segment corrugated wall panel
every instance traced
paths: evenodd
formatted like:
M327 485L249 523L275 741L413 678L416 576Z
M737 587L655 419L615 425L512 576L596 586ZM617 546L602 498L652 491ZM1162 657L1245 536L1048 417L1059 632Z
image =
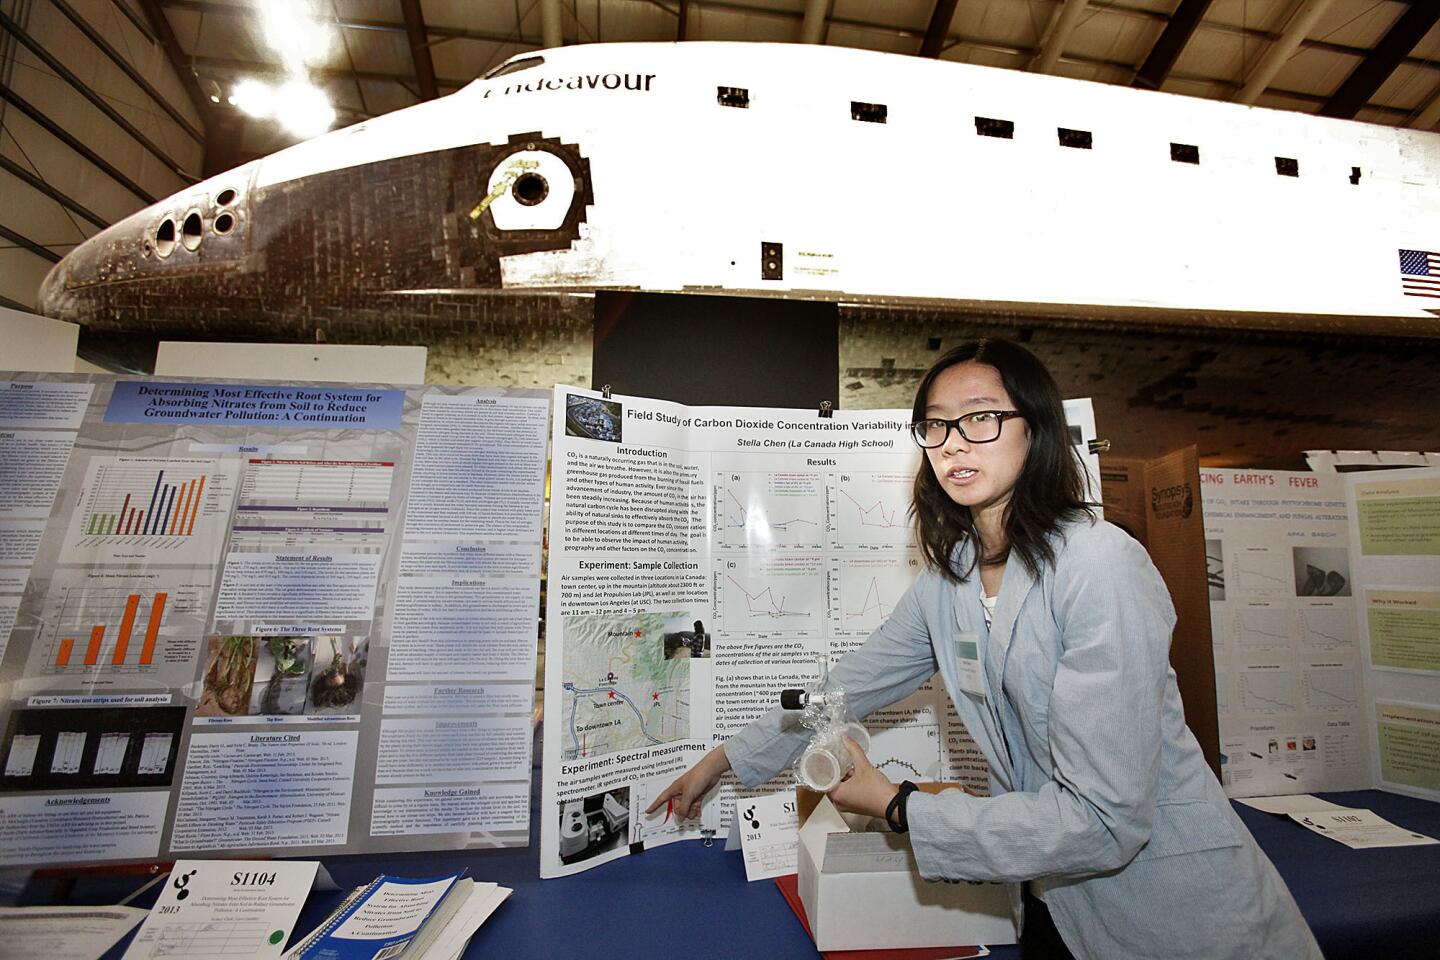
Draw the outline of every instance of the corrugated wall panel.
M65 0L70 10L99 40L93 39L54 3L31 0L0 0L0 10L14 27L0 32L0 80L9 96L21 98L40 118L31 117L15 103L0 100L0 157L20 170L19 174L0 168L0 224L7 236L0 240L0 298L29 307L52 261L44 253L26 248L29 241L58 256L100 228L51 194L60 193L104 221L115 222L147 204L125 181L157 199L178 190L201 170L204 146L193 134L204 133L198 113L160 47L124 18L109 0ZM114 170L111 174L66 141L66 135ZM101 41L139 77L138 82L102 48ZM106 105L119 119L108 116L80 87ZM30 50L16 32L40 49ZM34 179L51 188L49 192L33 185Z

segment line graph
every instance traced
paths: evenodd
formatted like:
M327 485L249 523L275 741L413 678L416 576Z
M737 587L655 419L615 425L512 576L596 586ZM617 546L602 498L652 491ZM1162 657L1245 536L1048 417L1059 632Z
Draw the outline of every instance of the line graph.
M1324 666L1316 665L1306 669L1303 674L1303 685L1306 704L1310 709L1318 711L1346 711L1356 709L1359 701L1354 670L1343 666Z
M941 780L941 744L938 724L911 724L889 728L879 727L870 730L871 742L868 754L873 764L893 781L902 780Z
M834 562L829 580L831 587L830 604L832 632L836 635L868 635L889 617L898 601L914 580L920 569L918 557L908 554L901 556L871 556L855 558L842 558Z
M1242 648L1272 648L1289 646L1292 642L1289 612L1285 608L1273 606L1244 606L1235 608L1235 637L1237 645Z
M913 477L907 474L889 473L841 473L833 476L835 483L831 500L835 526L836 545L844 547L905 545L913 542L913 533L909 518Z
M819 474L795 472L725 472L717 475L715 487L715 529L720 545L730 547L798 547L815 549L824 546L826 528L824 514L824 488Z
M1234 557L1234 561L1228 569L1230 575L1227 587L1232 583L1237 591L1247 595L1265 597L1278 597L1293 596L1294 592L1285 557L1270 552L1267 548L1252 548L1239 550Z
M715 575L716 616L722 633L757 635L815 634L823 627L826 611L826 573L821 557L780 555L761 559L722 560L718 563Z
M1240 690L1243 707L1248 712L1265 713L1292 712L1296 709L1293 674L1288 670L1263 667L1257 668L1253 667L1246 670L1240 677Z
M1355 645L1355 622L1353 610L1346 608L1323 606L1307 606L1301 608L1299 615L1302 639L1307 645L1325 647L1351 647Z

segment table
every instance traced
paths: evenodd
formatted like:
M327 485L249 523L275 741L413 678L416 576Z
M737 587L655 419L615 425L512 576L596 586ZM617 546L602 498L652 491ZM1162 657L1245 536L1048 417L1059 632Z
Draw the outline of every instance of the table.
M352 856L322 858L341 888L359 886L381 873L415 877L435 876L465 867L476 880L498 882L515 891L476 934L466 958L587 957L644 958L814 960L816 950L772 881L746 882L740 853L724 853L722 840L709 848L697 841L680 842L623 858L568 878L539 880L538 763L532 792L531 845L525 849ZM1440 957L1440 845L1355 851L1291 822L1235 803L1241 817L1288 883L1328 960L1403 960ZM1440 839L1440 804L1373 790L1318 795L1342 806L1367 808L1405 827ZM313 894L296 929L310 931L339 901L341 893ZM999 960L1018 960L1018 946L996 946L991 955ZM118 960L129 938L105 956Z

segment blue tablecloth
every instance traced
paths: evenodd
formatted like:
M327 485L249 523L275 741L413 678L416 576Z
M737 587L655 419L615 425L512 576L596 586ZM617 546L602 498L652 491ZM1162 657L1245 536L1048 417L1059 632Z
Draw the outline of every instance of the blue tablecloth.
M746 882L741 854L691 840L645 851L567 878L543 881L538 878L538 777L532 794L531 844L527 849L322 858L336 880L345 890L369 881L381 873L415 877L432 876L466 867L475 879L507 885L515 891L476 934L465 958L618 957L634 960L653 957L810 960L818 953L772 881ZM1329 960L1440 958L1440 845L1355 851L1289 821L1236 803L1241 816L1288 883ZM1378 791L1321 794L1339 805L1365 808L1412 830L1440 839L1440 804ZM310 931L340 901L340 893L313 894L296 929ZM1019 958L1018 946L999 946L991 954L999 960ZM120 958L124 941L106 956Z

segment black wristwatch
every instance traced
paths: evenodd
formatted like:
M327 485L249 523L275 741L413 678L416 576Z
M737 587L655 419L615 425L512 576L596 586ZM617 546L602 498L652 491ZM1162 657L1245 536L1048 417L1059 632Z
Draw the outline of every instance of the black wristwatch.
M918 789L917 784L907 780L900 784L897 792L888 805L885 814L885 819L892 831L902 834L908 832L907 804L908 796Z

